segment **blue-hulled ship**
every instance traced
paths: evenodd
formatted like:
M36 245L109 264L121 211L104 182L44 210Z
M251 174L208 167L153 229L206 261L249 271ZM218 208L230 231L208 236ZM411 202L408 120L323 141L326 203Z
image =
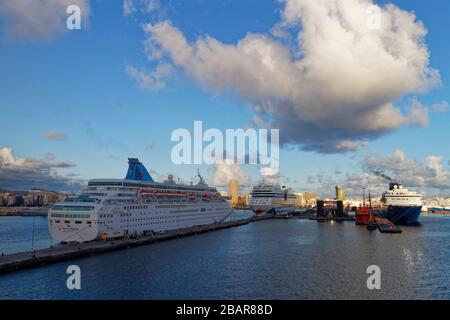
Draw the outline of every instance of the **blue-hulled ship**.
M387 208L383 216L395 224L400 225L407 225L417 223L421 213L423 204L422 199L422 195L414 191L410 191L402 186L400 183L395 182L391 182L389 186L389 190L383 194L382 201Z
M450 208L448 207L430 207L432 208L428 208L428 213L435 214L440 214L449 215L450 213Z

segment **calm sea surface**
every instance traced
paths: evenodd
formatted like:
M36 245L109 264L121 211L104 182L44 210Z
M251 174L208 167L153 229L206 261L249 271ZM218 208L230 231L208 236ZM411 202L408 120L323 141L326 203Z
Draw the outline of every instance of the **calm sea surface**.
M38 216L34 217L10 216L12 217L0 217L0 253L11 253L30 250L34 247L35 249L46 248L55 243L49 234L47 223L47 217Z
M450 217L438 216L423 216L421 226L402 228L404 233L395 235L385 235L376 231L370 232L349 222L341 223L319 223L300 219L262 221L238 227L80 259L8 274L0 276L0 299L272 299L450 299ZM46 229L46 219L39 217L0 217L0 252L10 252L29 249L31 245L33 221L35 226L35 247L45 247L52 243ZM81 290L68 290L66 286L66 269L71 263L81 267ZM366 270L369 265L378 265L381 269L381 290L369 291L366 285L367 276Z

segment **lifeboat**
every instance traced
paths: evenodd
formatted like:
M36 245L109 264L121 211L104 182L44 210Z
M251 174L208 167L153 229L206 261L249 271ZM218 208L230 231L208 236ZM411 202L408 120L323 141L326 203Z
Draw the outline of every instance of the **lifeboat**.
M209 201L213 199L213 197L211 195L207 194L203 194L202 196L202 200L205 201Z
M187 193L182 191L161 190L147 189L142 189L140 192L141 195L147 194L162 195L170 195L183 196L187 195Z

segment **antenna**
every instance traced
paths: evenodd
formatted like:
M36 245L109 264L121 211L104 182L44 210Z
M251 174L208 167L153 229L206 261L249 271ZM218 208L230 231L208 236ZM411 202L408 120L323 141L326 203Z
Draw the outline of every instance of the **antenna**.
M365 208L365 192L366 188L364 186L363 188L363 205Z
M33 254L33 258L35 254L34 244L35 230L35 217L33 218L32 233L32 244L31 242L32 249L31 247Z
M199 180L199 184L205 184L204 180L201 174L200 173L199 168L197 168L197 177L198 177L200 181Z
M372 208L371 195L369 191L369 208L370 220L373 221Z

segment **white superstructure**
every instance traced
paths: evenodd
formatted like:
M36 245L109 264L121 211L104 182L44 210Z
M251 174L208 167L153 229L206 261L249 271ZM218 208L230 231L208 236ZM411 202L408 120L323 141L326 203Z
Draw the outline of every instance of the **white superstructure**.
M251 194L250 204L250 208L257 214L269 212L274 213L278 213L287 212L295 210L295 205L296 197L291 190L286 188L282 188L278 185L275 185L263 183L254 187Z
M215 188L206 185L199 174L200 182L195 185L176 184L172 176L163 183L153 181L144 166L136 159L129 159L129 170L126 179L94 179L89 181L87 187L77 196L68 198L63 202L59 202L50 208L48 215L49 232L55 240L63 242L82 242L100 239L123 237L161 232L221 222L232 212L230 206Z
M386 206L405 207L422 207L423 203L422 199L422 195L414 191L410 191L402 186L400 183L391 183L389 190L383 193L382 201Z

